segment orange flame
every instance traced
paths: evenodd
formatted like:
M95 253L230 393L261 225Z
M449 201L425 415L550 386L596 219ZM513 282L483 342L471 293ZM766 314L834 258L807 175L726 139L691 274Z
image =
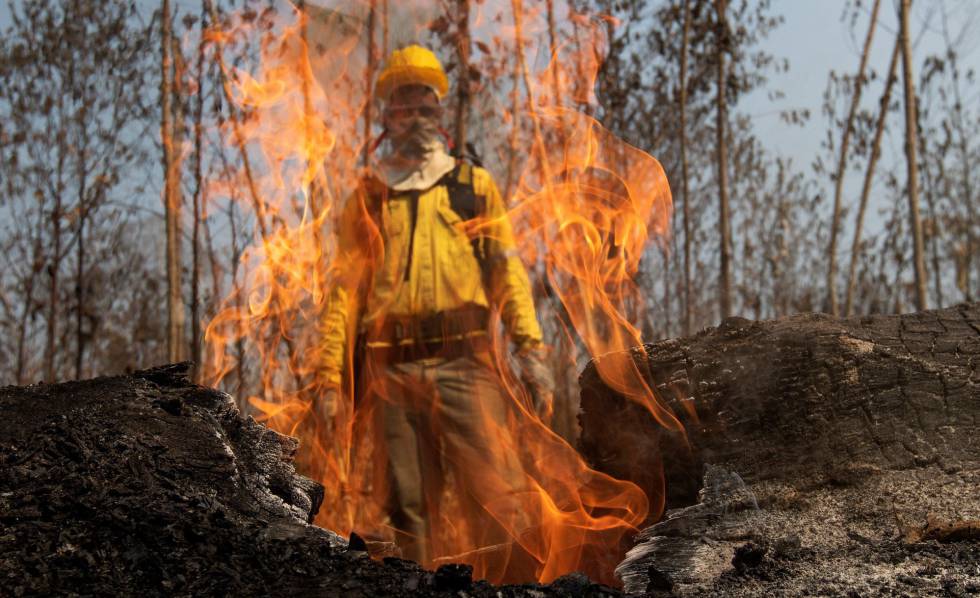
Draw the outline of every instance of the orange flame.
M368 144L361 122L369 103L365 32L370 1L341 3L344 12L310 8L309 18L294 9L261 39L261 62L251 72L224 67L235 115L221 130L241 168L233 185L215 182L212 192L243 201L255 219L258 239L241 260L246 277L207 328L207 372L217 385L239 366L240 344L248 346L247 365L258 373L257 394L248 400L269 427L302 438L298 464L327 489L316 523L344 534L353 530L390 539L393 531L384 511L385 477L377 465L386 459L378 442L374 406L344 401L336 429L327 429L311 415L310 399L324 388L318 374L325 289L345 282L369 264L350 264L339 257L331 233L340 207L360 177L359 159ZM484 72L474 109L484 120L475 133L490 156L489 170L507 173L505 189L521 258L561 305L539 304L539 316L551 344L571 347L555 370L575 370L578 342L597 360L599 373L610 387L647 407L663 425L679 431L681 425L661 403L632 360L614 356L641 343L642 297L634 278L649 241L668 235L672 199L662 167L654 158L616 138L581 110L592 100L604 24L566 10L560 17L562 38L538 67L528 48L549 46L548 16L541 5L526 11L519 0L476 3L470 30L479 51L473 63ZM530 408L526 393L508 367L507 341L496 326L493 342L496 365L510 408L506 417L481 417L478 450L461 450L449 457L464 461L428 495L434 507L431 566L454 559L474 564L477 576L494 581L547 581L579 569L608 584L622 553L622 538L662 510L662 496L648 498L636 485L596 472ZM389 16L390 22L413 30L394 32L392 43L427 40L440 4L429 0ZM219 50L236 37L217 29L206 34ZM503 542L488 545L487 520L505 531ZM519 473L517 481L503 471Z

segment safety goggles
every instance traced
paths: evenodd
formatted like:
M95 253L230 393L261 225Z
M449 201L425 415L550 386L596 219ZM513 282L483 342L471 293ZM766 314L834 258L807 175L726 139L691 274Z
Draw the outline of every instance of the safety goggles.
M435 119L441 117L443 113L443 109L440 105L426 104L398 104L385 107L385 114L388 119L405 119L415 115L431 119Z

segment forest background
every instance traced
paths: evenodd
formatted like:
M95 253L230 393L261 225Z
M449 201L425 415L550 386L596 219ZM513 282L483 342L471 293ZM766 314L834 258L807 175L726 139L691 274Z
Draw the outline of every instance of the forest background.
M606 38L593 49L602 61L592 103L578 106L620 137L661 160L673 191L672 235L651 245L636 276L645 304L634 322L648 341L694 332L731 314L759 320L815 310L842 315L896 313L975 300L980 290L980 217L977 212L980 150L980 89L975 78L977 25L971 0L857 0L799 3L834 13L836 29L801 35L797 43L778 42L790 3L759 0L549 0L533 4L548 13L548 41L531 59L547 61L549 44L576 43L575 15L605 15ZM114 373L181 359L207 363L204 337L208 324L229 301L247 302L247 252L262 232L242 178L248 157L234 134L251 116L229 99L228 64L247 69L256 61L256 32L271 32L292 7L277 1L148 2L50 0L43 2L12 1L0 16L0 384L22 384ZM469 39L468 27L481 1L445 0L435 3L444 13L433 32L471 131L478 132L484 107L477 99L498 80L520 76L506 56ZM233 344L233 371L222 372L224 386L238 398L261 393L256 354L244 336ZM388 1L370 0L374 34L363 74L368 81L387 50ZM807 54L840 56L830 71L806 68ZM813 97L801 97L816 79L824 89ZM507 160L490 161L500 180ZM470 133L477 152L486 154L478 133ZM573 394L574 371L562 392ZM796 65L778 50L791 47ZM471 75L460 85L461 63ZM542 302L548 289L536 284Z

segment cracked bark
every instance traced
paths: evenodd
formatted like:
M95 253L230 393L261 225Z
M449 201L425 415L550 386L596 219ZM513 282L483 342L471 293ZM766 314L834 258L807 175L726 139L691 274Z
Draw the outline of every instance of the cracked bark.
M632 354L688 429L687 439L660 431L643 409L606 389L591 363L582 376L581 449L600 470L635 481L651 493L659 492L659 459L663 459L667 515L637 535L637 545L619 569L628 591L733 595L830 593L955 593L980 591L977 533L929 534L928 529L975 530L980 512L980 436L976 432L980 411L980 303L899 316L875 316L840 320L822 315L804 315L764 323L732 318L695 336L648 345ZM610 447L609 438L625 440Z

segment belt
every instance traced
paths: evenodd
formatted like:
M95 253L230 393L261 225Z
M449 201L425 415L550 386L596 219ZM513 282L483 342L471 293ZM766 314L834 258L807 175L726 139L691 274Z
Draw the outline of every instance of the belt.
M455 358L489 350L490 344L488 333L489 311L485 308L477 306L468 306L463 308L448 310L423 318L389 318L366 339L365 348L369 356L375 360L390 363L399 363L432 357Z

